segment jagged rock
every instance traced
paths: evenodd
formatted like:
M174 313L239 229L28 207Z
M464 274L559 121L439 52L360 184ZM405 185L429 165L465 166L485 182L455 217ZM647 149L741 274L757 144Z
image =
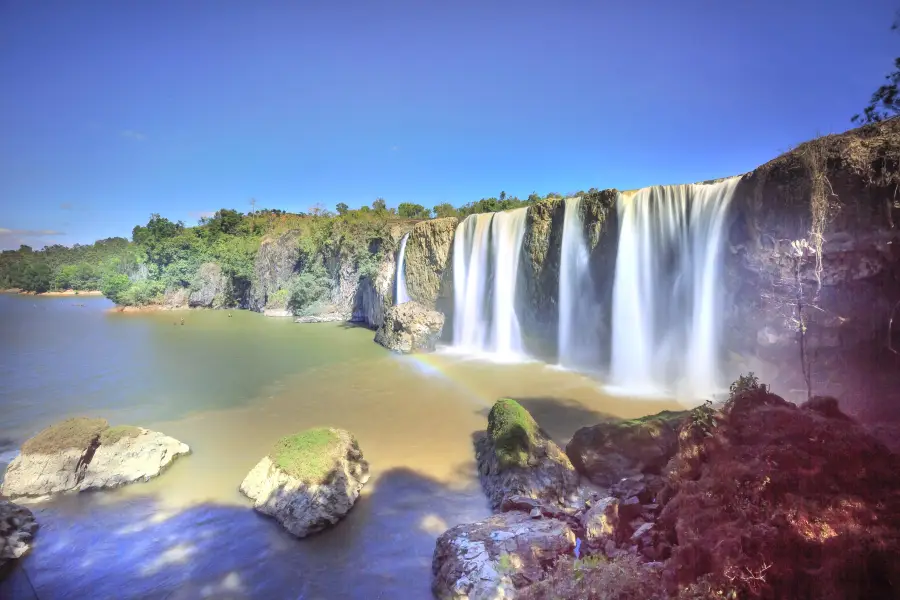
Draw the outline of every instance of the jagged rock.
M263 315L267 317L293 317L293 312L287 309L271 308L267 308L263 310Z
M665 481L661 476L650 474L639 473L624 478L609 487L609 492L611 495L621 499L636 497L643 503L650 503L654 501L657 495L665 486Z
M577 430L566 448L567 455L577 470L595 484L608 486L616 483L624 477L640 473L658 473L677 450L677 430L681 420L689 413L664 411L658 414L631 420L610 421Z
M25 497L43 497L51 494L113 488L139 481L146 481L159 475L174 459L191 451L187 445L161 433L137 427L111 427L102 419L75 418L59 423L44 430L24 444L21 452L8 466L0 493L13 499Z
M375 338L376 342L393 351L401 353L429 352L434 350L441 335L444 322L444 315L436 311L430 310L414 301L410 301L400 305L390 307L385 314L383 325L377 330Z
M221 267L217 263L209 262L201 265L196 275L189 298L189 306L195 307L220 308L226 304L226 296L228 289L228 279L223 275Z
M512 399L503 399L496 402L489 414L487 432L476 440L476 455L481 483L492 507L499 507L507 496L518 495L537 499L548 505L566 506L578 491L578 475L565 455L559 448L539 427L527 410Z
M619 512L619 502L617 498L607 497L595 501L581 517L581 521L585 534L585 539L588 543L601 548L610 540L614 543L622 537L619 532L620 517Z
M0 499L0 574L8 561L22 557L30 548L33 537L38 528L32 512L26 508L15 504L7 500Z
M551 564L557 557L573 552L576 536L566 523L550 518L533 519L525 512L507 512L470 524L459 525L447 531L438 538L432 564L433 580L432 589L438 599L496 600L515 597L515 590L545 578L545 566Z
M304 537L333 525L350 511L369 477L369 467L354 437L348 431L331 428L317 428L283 438L276 444L272 451L253 468L240 485L240 491L254 501L254 509L261 513L272 516L293 535Z

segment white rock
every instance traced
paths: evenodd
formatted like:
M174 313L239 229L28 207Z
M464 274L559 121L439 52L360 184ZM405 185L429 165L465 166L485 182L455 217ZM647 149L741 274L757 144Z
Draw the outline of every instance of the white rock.
M0 499L0 570L10 560L19 558L29 550L33 536L38 527L30 510L7 501Z
M87 450L71 449L51 454L30 454L20 453L8 466L0 493L10 498L40 498L59 493L113 488L137 481L146 481L160 474L176 457L189 453L190 449L186 444L158 432L140 428L141 433L134 437L124 437L111 444L96 444Z

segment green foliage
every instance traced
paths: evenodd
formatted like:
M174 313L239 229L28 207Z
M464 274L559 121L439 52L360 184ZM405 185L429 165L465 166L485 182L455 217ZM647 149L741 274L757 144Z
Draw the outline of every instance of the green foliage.
M345 203L341 202L336 205L336 208L338 215L345 215L349 210L349 206Z
M331 280L324 266L317 262L310 265L302 272L291 280L288 285L289 295L287 306L295 315L302 315L309 314L314 306L326 301L331 290Z
M431 217L431 212L423 206L419 204L409 203L402 203L398 205L397 213L400 217L414 219L427 219Z
M269 454L269 457L278 468L287 474L309 484L320 484L328 482L333 475L332 470L334 461L341 449L341 439L333 429L323 427L310 429L300 433L280 438Z
M290 290L286 289L280 289L275 292L268 295L266 307L276 309L283 309L287 308L290 297Z
M458 212L456 208L452 205L448 203L442 203L433 207L432 211L435 217L435 218L454 217L458 217Z
M539 428L530 413L516 401L511 399L500 399L493 405L488 417L488 434L493 443L499 461L502 468L525 467L529 464L533 450L537 443Z
M149 280L143 280L134 283L119 294L117 304L129 306L144 306L154 304L161 302L165 286L161 281Z
M730 385L729 391L732 399L741 394L747 392L751 392L760 391L767 392L769 387L765 384L760 384L758 375L757 377L752 371L745 375L740 375L738 379Z
M866 124L878 122L900 114L900 92L898 88L900 84L900 56L894 60L894 70L885 77L887 83L879 87L872 95L869 103L864 109L863 113L854 115L850 120L855 123Z
M19 287L25 290L42 293L50 290L52 285L52 274L49 266L43 260L32 260L27 263L22 273Z
M131 283L127 275L116 273L110 273L105 276L101 283L101 291L107 298L117 304L122 304L122 294L130 287Z
M703 405L699 406L691 411L690 416L690 427L694 428L698 432L705 437L712 437L717 424L716 416L716 412L711 401L707 399Z

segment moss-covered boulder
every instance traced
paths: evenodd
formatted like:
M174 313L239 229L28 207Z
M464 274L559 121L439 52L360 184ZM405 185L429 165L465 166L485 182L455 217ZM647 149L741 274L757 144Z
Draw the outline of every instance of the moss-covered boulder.
M630 420L612 420L577 430L566 448L566 453L577 471L597 485L609 486L626 477L640 473L658 474L675 453L678 446L678 428L688 411L664 411L657 414Z
M8 466L0 493L11 498L41 497L64 492L74 492L112 488L156 477L178 457L191 452L187 445L161 433L134 426L110 426L105 419L77 417L55 424L43 430L23 444L20 454Z
M551 505L565 506L577 491L579 478L571 463L563 452L541 429L527 410L513 399L501 399L496 402L489 413L487 431L476 440L476 455L482 486L493 507L500 507L506 497L517 495L536 499Z
M336 523L349 512L369 478L369 467L355 438L345 430L324 427L311 429L279 439L269 453L250 472L240 486L240 491L253 500L254 510L273 517L293 535L304 537L324 529Z

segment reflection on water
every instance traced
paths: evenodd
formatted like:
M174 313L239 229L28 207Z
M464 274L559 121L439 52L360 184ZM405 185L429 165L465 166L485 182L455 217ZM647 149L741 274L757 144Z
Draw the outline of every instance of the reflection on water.
M595 381L537 363L502 365L443 354L414 357L394 356L371 342L372 331L335 325L299 325L244 312L195 311L187 313L107 314L102 299L72 311L66 299L38 300L0 296L0 333L15 332L16 343L4 350L0 371L16 375L0 381L0 402L13 418L0 425L0 437L17 445L35 430L67 415L87 413L158 429L191 445L193 452L156 480L115 491L69 497L35 507L42 527L33 551L21 564L40 598L430 598L430 566L435 538L447 527L486 516L489 511L477 483L471 435L484 427L491 402L502 395L518 398L557 442L565 443L576 429L610 415L632 417L673 407L671 402L606 398ZM355 434L372 469L372 477L351 514L331 530L301 541L287 535L273 520L255 514L237 489L241 480L278 437L315 425L342 426ZM174 315L185 316L186 325L172 325Z

